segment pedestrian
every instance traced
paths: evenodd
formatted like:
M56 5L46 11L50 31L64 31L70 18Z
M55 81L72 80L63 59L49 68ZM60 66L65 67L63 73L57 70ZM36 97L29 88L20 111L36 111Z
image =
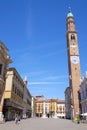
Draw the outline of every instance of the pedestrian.
M77 120L77 124L81 123L80 122L80 117L78 115Z
M15 124L18 124L18 116L16 116L15 120Z
M20 119L20 114L18 117L18 121L20 121L21 117Z

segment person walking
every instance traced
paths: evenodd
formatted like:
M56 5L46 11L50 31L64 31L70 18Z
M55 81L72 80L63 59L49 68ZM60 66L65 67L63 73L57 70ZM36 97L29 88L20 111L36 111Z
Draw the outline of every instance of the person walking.
M16 116L15 120L15 124L18 124L18 116Z

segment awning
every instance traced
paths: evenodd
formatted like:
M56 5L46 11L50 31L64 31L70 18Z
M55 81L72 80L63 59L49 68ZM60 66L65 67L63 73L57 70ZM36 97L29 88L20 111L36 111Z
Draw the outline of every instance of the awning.
M80 115L84 116L87 116L87 113L83 113Z

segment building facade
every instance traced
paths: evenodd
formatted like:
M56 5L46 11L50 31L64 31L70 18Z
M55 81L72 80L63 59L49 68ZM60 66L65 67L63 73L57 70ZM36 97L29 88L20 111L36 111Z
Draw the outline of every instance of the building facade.
M86 71L86 76L83 80L80 85L80 90L81 100L80 104L81 102L80 114L85 117L86 117L87 120L87 73Z
M27 118L31 117L32 109L31 108L32 100L32 96L28 88L27 87L28 81L26 76L24 80L23 79L24 84L24 88L23 97L23 107L24 107L23 111L22 118Z
M68 60L69 76L69 84L71 91L71 105L73 108L73 117L74 119L78 117L77 116L79 115L79 97L78 93L80 88L80 81L81 77L80 70L80 58L79 54L78 41L77 32L75 28L75 24L74 17L72 13L70 7L69 10L66 21L67 32L66 34L67 42L67 46Z
M65 100L58 100L57 105L57 117L61 118L65 118Z
M43 111L43 104L44 96L43 95L39 95L35 97L35 115L38 117L42 117Z
M71 115L71 91L70 87L67 87L65 91L65 107L66 119L70 119L74 116ZM73 112L73 111L72 110L72 112Z
M31 96L28 90L26 85L27 85L25 80L23 81L19 74L16 70L15 68L10 68L7 70L6 77L5 93L4 98L4 105L3 112L6 120L14 120L16 116L20 116L20 118L23 118L25 116L30 116L31 114Z
M6 78L5 74L6 76L6 71L8 67L9 63L11 63L12 62L10 57L8 53L9 50L7 48L0 40L0 122L3 121L3 115L4 117L3 112L4 97L5 83Z
M65 118L65 101L64 100L54 99L46 99L42 96L43 97L37 96L39 97L35 99L35 113L37 117L44 117L42 118L50 117L57 118L58 117Z

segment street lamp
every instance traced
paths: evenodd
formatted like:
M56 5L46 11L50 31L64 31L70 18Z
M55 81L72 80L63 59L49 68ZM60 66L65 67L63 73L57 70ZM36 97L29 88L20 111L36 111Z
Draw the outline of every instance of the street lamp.
M74 108L72 104L71 106L71 119L75 118L74 117Z

